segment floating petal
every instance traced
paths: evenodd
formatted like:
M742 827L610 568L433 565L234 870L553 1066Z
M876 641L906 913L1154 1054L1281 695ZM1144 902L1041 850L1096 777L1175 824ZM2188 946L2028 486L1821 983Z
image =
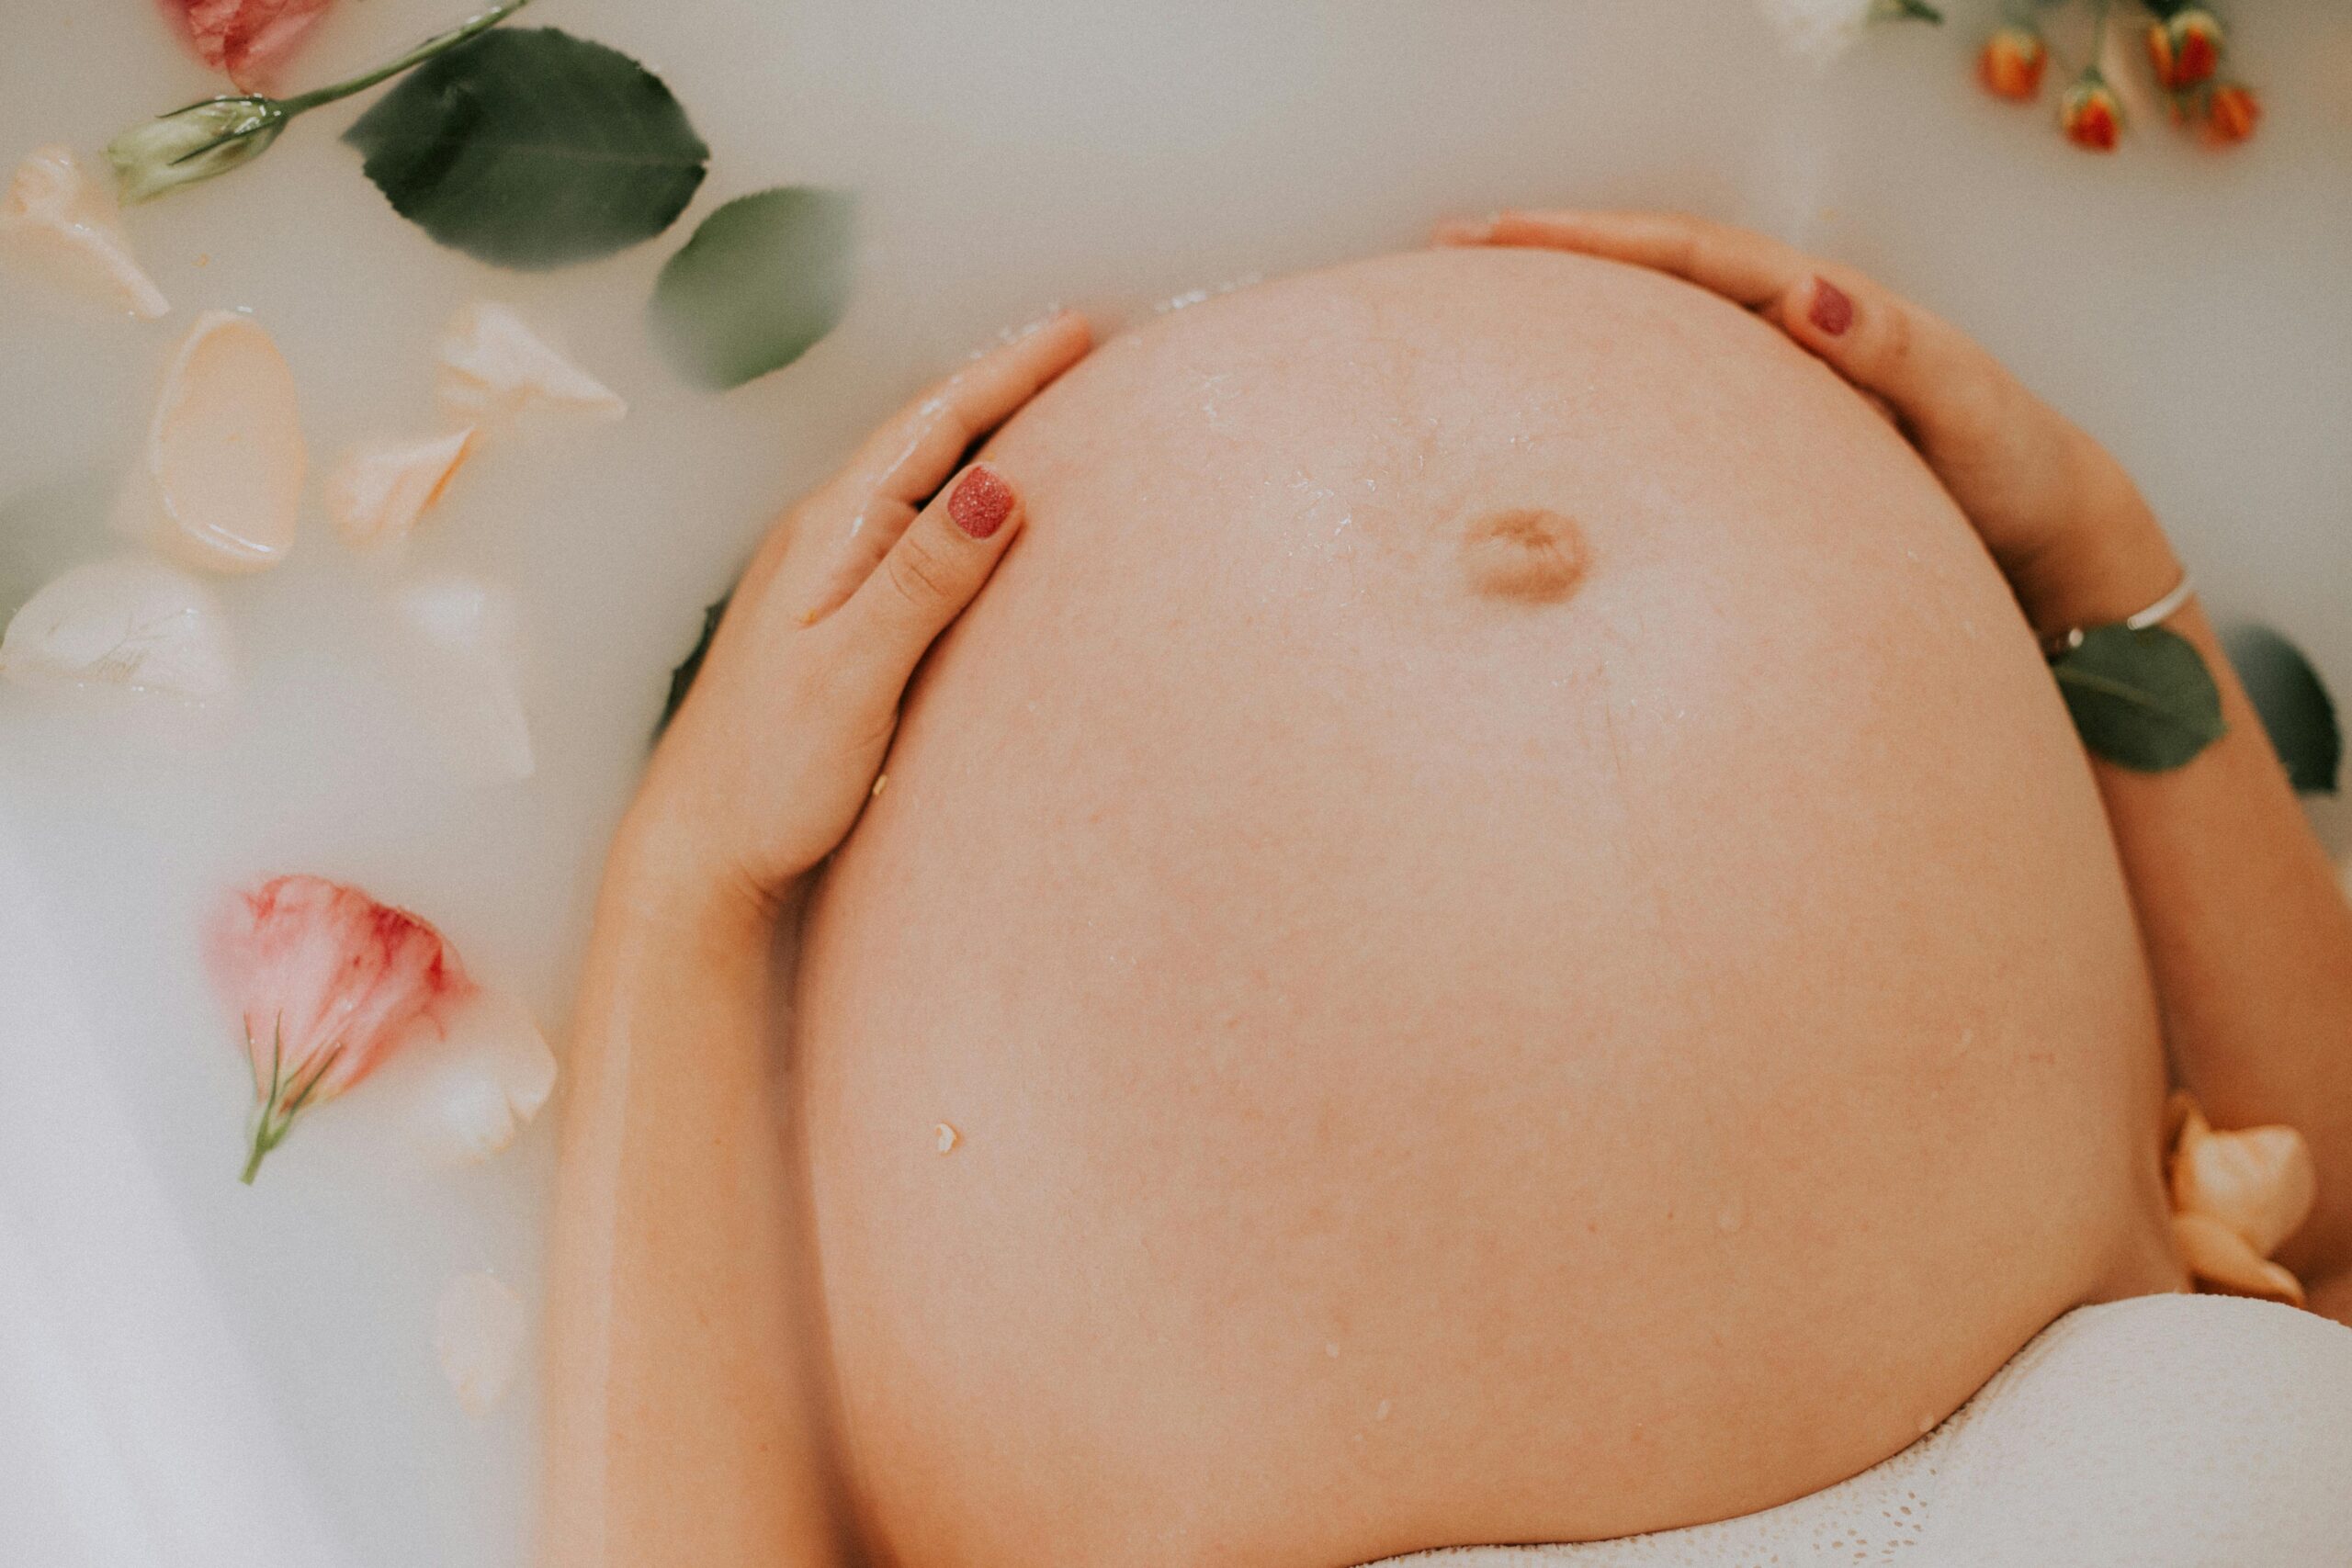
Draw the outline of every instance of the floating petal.
M20 162L0 203L0 237L12 254L61 285L95 296L138 317L153 320L169 312L169 302L136 260L117 219L113 200L105 188L90 179L74 154L67 148L53 146L38 149Z
M475 431L470 426L450 434L420 440L373 440L345 450L324 483L328 513L345 542L355 549L395 548L405 542L424 513L437 503L473 446Z
M1789 53L1817 65L1826 64L1846 51L1860 36L1874 9L1875 0L1758 0L1758 10L1780 35Z
M2240 1235L2222 1222L2206 1214L2176 1213L2172 1220L2175 1240L2191 1274L2200 1282L2226 1293L2252 1296L2302 1306L2306 1298L2301 1282L2285 1268L2260 1256Z
M2316 1200L2316 1171L2308 1145L2299 1132L2283 1124L2215 1133L2193 1109L2181 1130L2170 1168L2171 1199L2177 1212L2204 1214L2231 1227L2262 1258L2272 1255L2307 1219Z
M479 303L461 310L446 333L441 345L437 386L441 404L456 417L478 424L502 425L526 411L544 409L600 420L617 420L627 412L626 401L541 340L510 308L493 303Z
M557 1064L544 1036L526 1007L501 993L482 990L455 1010L442 1040L423 1043L416 1052L415 1115L419 1139L437 1163L458 1165L481 1162L504 1150L547 1102L557 1077Z
M495 585L470 578L452 576L424 581L402 592L394 602L398 615L424 645L426 656L414 668L435 718L449 724L461 749L493 778L517 780L531 777L537 763L528 720L518 689L519 637L512 596Z
M240 1019L260 1108L244 1177L248 1182L301 1111L333 1099L367 1077L383 1059L424 1028L438 1028L476 992L455 952L433 926L409 912L379 903L358 889L311 876L279 876L226 901L207 932L207 955L216 982Z
M331 0L163 0L165 9L183 23L192 48L206 64L227 74L242 91L266 85L272 68L287 57L324 12Z
M293 544L307 455L300 428L298 396L290 371L267 333L249 316L215 310L200 317L173 358L151 429L146 460L163 541L170 551L192 566L224 572L261 570L283 558Z
M209 589L191 576L160 561L134 556L75 567L44 587L17 612L0 642L0 676L24 685L113 684L205 700L225 696L235 684L235 661L222 611Z
M445 1289L436 1305L435 1348L444 1371L465 1410L478 1417L485 1415L501 1401L515 1371L528 1325L524 1302L514 1291L490 1274L478 1272L458 1276Z

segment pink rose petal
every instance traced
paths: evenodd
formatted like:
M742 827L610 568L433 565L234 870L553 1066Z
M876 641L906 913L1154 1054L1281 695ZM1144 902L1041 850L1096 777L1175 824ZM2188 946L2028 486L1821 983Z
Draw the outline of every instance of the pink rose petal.
M166 14L180 25L196 53L209 66L225 73L241 91L263 91L273 69L291 52L326 8L331 0L160 0Z
M218 985L240 1016L261 1109L247 1179L302 1110L334 1098L359 1081L420 1026L445 1027L447 1012L475 991L454 951L429 923L353 888L311 876L283 876L230 898L208 934L208 956Z

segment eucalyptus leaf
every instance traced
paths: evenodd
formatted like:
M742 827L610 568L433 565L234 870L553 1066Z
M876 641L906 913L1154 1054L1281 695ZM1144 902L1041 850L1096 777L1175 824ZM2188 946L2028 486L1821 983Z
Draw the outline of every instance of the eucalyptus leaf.
M2093 753L2120 765L2142 772L2161 772L2181 767L2226 733L2217 688L2195 646L2162 626L2135 630L2118 624L2087 629L2079 644L2052 660L2052 671L2081 739Z
M688 696L703 665L732 595L731 592L706 608L700 635L685 659L673 669L663 709L653 732L656 739L664 732Z
M709 152L665 84L627 55L558 30L507 28L491 31L417 68L350 128L344 140L365 154L364 170L399 212L422 227L437 242L494 265L537 270L603 256L655 236L675 220L702 182Z
M2223 648L2254 705L2295 789L2307 793L2335 793L2342 759L2342 739L2333 701L2316 671L2298 648L2281 634L2257 624L2233 627L2222 636Z
M852 282L854 198L846 193L809 187L778 187L738 197L715 209L662 270L650 308L655 333L666 355L682 376L714 389L731 389L793 363L835 327L848 305Z

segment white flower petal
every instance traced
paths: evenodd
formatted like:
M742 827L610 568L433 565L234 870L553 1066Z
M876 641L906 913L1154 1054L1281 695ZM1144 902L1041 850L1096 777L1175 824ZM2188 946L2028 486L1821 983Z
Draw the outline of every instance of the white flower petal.
M470 426L449 434L420 440L374 440L356 445L344 452L324 484L328 513L345 542L355 549L395 548L404 543L424 512L435 504L470 451L476 432Z
M557 1077L557 1065L545 1038L526 1007L501 993L482 990L459 1007L450 1017L442 1039L420 1041L410 1049L416 1059L408 1075L410 1112L418 1142L437 1164L476 1164L503 1151L547 1102Z
M1758 0L1758 9L1780 34L1790 53L1818 65L1826 65L1858 40L1871 14L1875 0Z
M73 151L51 145L32 152L17 165L0 206L0 235L11 254L62 286L93 296L145 320L167 314L170 304L136 260L117 219L113 199L102 185L91 180Z
M492 778L520 781L536 772L535 749L518 686L520 658L516 615L511 595L494 584L466 577L451 576L426 580L401 592L395 601L396 612L422 645L423 657L414 662L414 674L435 720L446 725L463 752Z
M461 310L443 336L436 386L443 407L458 418L479 424L500 425L532 409L547 409L600 420L618 420L628 410L623 400L539 338L510 308L493 303L478 303Z
M294 539L307 454L300 428L298 396L290 370L267 333L249 316L215 310L200 316L173 358L151 428L146 461L160 536L166 549L190 565L224 573L258 570L284 558Z
M488 1273L477 1272L458 1276L445 1288L436 1305L435 1348L443 1370L463 1407L472 1416L483 1416L501 1401L516 1370L528 1326L526 1305L515 1292Z
M235 684L235 661L222 611L210 591L196 578L157 560L132 557L85 564L51 581L17 612L0 642L0 675L24 685L108 683L206 700L226 695Z

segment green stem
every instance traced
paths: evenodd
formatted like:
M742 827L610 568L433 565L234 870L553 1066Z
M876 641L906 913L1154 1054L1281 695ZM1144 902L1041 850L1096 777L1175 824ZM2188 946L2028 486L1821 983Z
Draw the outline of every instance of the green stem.
M279 1100L274 1079L271 1096L262 1108L254 1131L249 1158L241 1175L242 1183L252 1186L266 1156L277 1147L290 1128L291 1114L281 1116Z
M247 1186L253 1185L263 1160L274 1145L266 1141L264 1134L257 1131L249 1159L241 1175L241 1181Z
M2112 0L2098 0L2091 51L2090 70L2103 78L2101 64L2105 57L2109 24Z
M348 80L279 101L279 106L288 119L303 112L353 96L439 55L496 26L528 5L531 0L502 0L488 10L454 28L432 37L382 66Z

